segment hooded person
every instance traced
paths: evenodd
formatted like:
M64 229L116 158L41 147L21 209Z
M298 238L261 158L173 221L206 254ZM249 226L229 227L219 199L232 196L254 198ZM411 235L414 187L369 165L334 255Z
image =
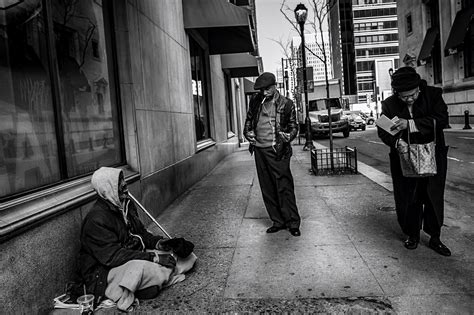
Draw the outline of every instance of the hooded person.
M80 273L88 292L94 294L96 305L103 300L109 299L116 303L118 310L129 310L136 298L154 298L162 287L184 279L184 277L177 277L174 272L176 261L172 254L158 254L151 249L167 250L163 244L165 240L162 236L156 236L147 231L139 218L135 206L128 197L128 192L122 170L108 167L101 167L93 175L91 180L92 186L100 196L84 219L81 230L80 267Z
M430 235L428 246L441 255L450 256L451 252L440 240L441 230L444 218L444 192L447 169L447 147L445 142L443 129L448 126L448 115L447 106L442 97L442 89L428 85L412 67L402 67L393 73L391 84L394 94L382 102L382 114L397 122L390 128L398 132L393 136L378 126L378 135L383 142L390 147L389 160L394 192L395 203L398 222L402 230L408 236L403 245L410 250L416 249L420 241L420 229ZM437 174L429 177L405 177L402 172L397 147L402 142L408 142L408 135L411 143L427 143L436 140L435 153L437 168Z

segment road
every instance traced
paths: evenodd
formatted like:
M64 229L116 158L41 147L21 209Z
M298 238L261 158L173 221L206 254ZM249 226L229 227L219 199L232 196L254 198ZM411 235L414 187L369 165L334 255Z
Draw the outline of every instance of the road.
M450 146L448 153L448 171L446 185L446 194L445 198L447 207L451 207L456 209L456 216L462 217L464 216L473 217L472 210L474 202L474 131L453 130L445 132L446 143ZM333 139L334 147L341 147L348 146L357 148L358 160L390 176L390 171L388 157L389 148L378 138L375 126L370 126L364 131L351 131L349 138L343 138L342 134L334 134ZM329 147L329 137L320 137L313 140L323 145Z

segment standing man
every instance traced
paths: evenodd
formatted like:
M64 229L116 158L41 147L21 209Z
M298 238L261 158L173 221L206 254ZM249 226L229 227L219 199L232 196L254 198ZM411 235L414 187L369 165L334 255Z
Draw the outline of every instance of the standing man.
M394 196L398 221L402 230L407 236L404 246L408 249L416 249L420 240L420 229L424 230L430 237L428 246L442 256L450 256L451 252L440 240L441 229L444 217L444 193L447 168L447 154L448 148L445 144L443 129L448 125L448 115L447 106L442 98L442 89L429 86L420 77L412 67L401 67L393 74L391 84L394 94L382 102L382 114L391 119L398 116L398 120L392 129L399 132L394 136L378 127L378 134L382 141L390 147L390 165L394 191ZM397 146L400 141L408 142L409 135L411 143L427 143L436 140L435 153L437 168L437 174L433 176L420 178L403 176L397 150Z
M252 155L255 151L255 159L258 177L265 206L273 225L267 229L266 233L274 233L287 228L293 236L300 236L300 218L296 204L294 189L294 183L290 168L290 161L292 150L290 143L297 135L297 128L295 107L291 100L279 94L276 88L276 79L272 73L266 72L258 76L253 89L261 91L252 95L244 127L244 135L250 143L249 150Z

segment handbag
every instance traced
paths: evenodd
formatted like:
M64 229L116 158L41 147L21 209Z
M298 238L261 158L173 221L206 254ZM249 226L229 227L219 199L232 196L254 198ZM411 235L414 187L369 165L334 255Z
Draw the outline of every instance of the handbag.
M397 145L397 150L399 155L401 168L403 176L408 177L422 177L433 176L437 174L437 168L435 155L436 139L436 122L434 119L434 140L431 142L423 144L414 144L410 143L410 135L409 124L408 127L408 143L400 139Z

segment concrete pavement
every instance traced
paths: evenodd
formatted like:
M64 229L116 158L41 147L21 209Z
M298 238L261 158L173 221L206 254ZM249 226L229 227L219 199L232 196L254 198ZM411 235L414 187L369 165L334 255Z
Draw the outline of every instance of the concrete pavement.
M297 202L302 220L302 237L292 237L287 230L270 235L264 232L271 225L263 204L253 159L245 148L225 158L211 173L180 197L156 219L173 235L186 237L196 244L195 252L199 258L196 266L185 281L166 289L154 300L142 301L138 312L225 312L232 313L265 312L318 313L393 313L406 314L421 313L474 314L474 238L472 214L447 220L450 225L443 228L443 239L453 252L453 257L442 257L427 247L428 237L422 234L421 245L411 252L403 247L404 235L400 232L396 219L390 181L366 165L358 165L362 174L337 176L315 176L311 174L309 152L302 151L302 145L294 145L292 169L295 180ZM157 232L157 228L151 226L150 230Z

